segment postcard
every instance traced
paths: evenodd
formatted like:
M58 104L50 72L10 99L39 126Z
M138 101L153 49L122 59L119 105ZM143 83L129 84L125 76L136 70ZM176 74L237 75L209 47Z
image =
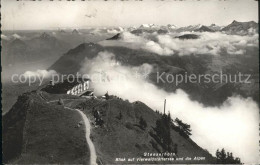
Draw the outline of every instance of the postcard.
M2 94L2 164L75 164L98 165L125 164L259 164L259 32L258 1L248 0L120 0L1 0L1 72Z

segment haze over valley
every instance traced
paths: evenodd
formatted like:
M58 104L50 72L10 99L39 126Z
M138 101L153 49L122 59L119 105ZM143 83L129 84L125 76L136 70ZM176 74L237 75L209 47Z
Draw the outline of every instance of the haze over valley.
M140 1L140 6L133 2L120 3L111 8L115 2L109 2L105 5L99 5L103 2L89 2L89 5L82 5L83 2L75 3L69 7L67 4L55 2L53 6L46 2L42 2L42 6L27 2L23 4L5 1L1 39L2 82L3 156L4 163L15 164L122 164L117 158L147 158L143 153L174 153L173 160L164 163L229 164L259 164L259 25L254 1L248 3L248 8L242 8L245 4L242 0L236 3L226 2L201 2L200 7L191 1L174 3L170 1L149 3ZM21 17L14 14L12 22L8 13L17 9ZM182 157L190 157L195 159L181 161ZM183 7L187 13L180 12L177 7ZM147 162L157 164L162 162L153 160ZM70 82L70 77L76 77L77 81ZM143 9L135 13L137 6ZM72 14L66 14L68 7ZM33 21L31 26L29 22L29 17ZM42 12L44 6L48 12ZM61 14L53 15L57 10ZM146 3L149 7L144 8ZM241 13L237 9L241 8Z

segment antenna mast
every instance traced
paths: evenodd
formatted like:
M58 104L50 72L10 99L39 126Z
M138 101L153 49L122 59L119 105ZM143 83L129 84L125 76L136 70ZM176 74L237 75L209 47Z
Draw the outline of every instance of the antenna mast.
M164 114L165 114L166 102L166 98L164 101Z

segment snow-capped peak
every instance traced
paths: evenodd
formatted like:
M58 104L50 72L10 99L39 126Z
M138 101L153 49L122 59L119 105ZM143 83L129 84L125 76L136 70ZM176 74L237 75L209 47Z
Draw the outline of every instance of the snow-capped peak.
M15 33L16 34L14 34L11 36L16 39L20 39L23 38L19 35Z
M155 28L158 27L154 24L143 24L139 27L142 28Z
M170 29L176 29L178 27L172 24L168 24L167 27Z

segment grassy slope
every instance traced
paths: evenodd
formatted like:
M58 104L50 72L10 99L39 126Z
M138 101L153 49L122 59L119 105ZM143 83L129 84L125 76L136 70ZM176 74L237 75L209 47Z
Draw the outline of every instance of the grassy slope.
M114 158L130 158L134 157L136 158L141 157L146 152L154 152L152 153L164 152L158 143L157 144L160 151L157 150L152 146L151 141L156 141L150 135L149 133L155 125L156 120L161 117L147 106L140 102L130 103L126 101L119 99L114 99L106 101L97 100L89 100L77 106L83 109L83 112L91 119L92 123L94 120L92 112L94 110L98 110L102 115L102 117L105 123L104 127L95 127L91 133L93 141L96 148L97 153L98 157L98 161L104 163L116 163ZM198 146L190 139L186 139L181 136L175 131L171 129L171 136L174 144L178 144L178 157L186 157L188 156L193 158L196 156L202 156L206 157L206 161L184 161L178 162L176 161L168 163L210 163L214 162L214 158L207 152ZM139 125L139 121L140 115L146 120L148 127L144 130L140 129ZM123 116L121 120L117 118L121 110L122 116ZM156 163L162 163L161 161Z
M99 110L105 123L104 127L92 127L91 137L96 148L98 158L98 162L107 163L116 163L115 158L121 157L130 158L134 157L136 158L141 157L146 152L154 152L152 153L165 152L162 148L151 135L149 132L152 131L156 121L161 116L141 102L129 103L118 98L114 98L107 101L99 99L90 99L84 100L78 97L65 95L53 95L42 92L41 97L34 92L22 95L12 109L4 117L4 135L3 140L4 154L12 157L4 158L4 162L15 163L81 163L86 164L89 159L89 153L87 144L85 140L84 126L77 127L79 122L83 122L80 116L76 111L72 111L65 109L56 102L47 104L45 100L41 100L43 96L47 101L63 98L65 106L82 109L90 120L92 124L94 123L93 110ZM174 144L178 144L178 157L185 157L187 156L192 157L199 156L206 157L206 161L184 161L178 162L176 161L168 163L211 163L215 160L210 154L202 149L189 139L185 139L172 129L171 136ZM144 130L139 127L139 121L140 115L146 120L148 127ZM14 151L12 146L16 146L16 153L7 153L7 151ZM122 114L122 118L120 121L118 118L120 111ZM156 143L157 149L152 145L152 141Z
M9 119L4 115L4 120L10 120L9 124L4 124L4 129L3 146L7 148L4 151L12 150L11 145L7 145L7 142L12 145L13 140L8 137L19 137L18 148L17 146L18 152L10 155L17 157L8 162L11 163L63 163L75 164L79 163L86 164L89 158L89 152L85 137L84 127L82 126L78 128L77 126L80 121L82 121L81 116L75 111L68 110L59 105L50 105L41 100L36 94L30 94L27 100L27 107L20 107L25 103L24 100L18 99L18 101L9 113L16 112L9 116ZM18 113L24 114L24 110L25 112L20 123L24 123L24 127L20 125L18 122L21 116L13 115ZM18 131L10 131L10 127L16 128ZM8 160L4 158L4 163ZM22 135L22 141L20 140Z

